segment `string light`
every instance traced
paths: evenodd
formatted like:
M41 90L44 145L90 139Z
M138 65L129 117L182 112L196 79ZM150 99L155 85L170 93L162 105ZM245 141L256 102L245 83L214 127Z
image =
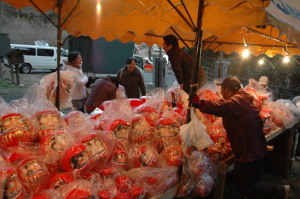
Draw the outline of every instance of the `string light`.
M247 58L250 54L249 50L246 48L242 53L242 57L245 58Z
M283 63L288 63L290 59L290 57L289 56L285 56L283 59Z
M273 69L275 69L273 63L272 65L272 61L271 63L268 59L262 58L260 60L259 58L258 64L261 65L262 65L266 62L267 62L271 65Z

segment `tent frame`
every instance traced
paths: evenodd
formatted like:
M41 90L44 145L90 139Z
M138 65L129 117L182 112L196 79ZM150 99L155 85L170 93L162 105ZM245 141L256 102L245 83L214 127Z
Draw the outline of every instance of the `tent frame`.
M63 3L63 0L57 0L57 2L56 6L58 10L57 15L57 24L54 23L39 7L33 0L29 0L32 4L41 14L47 18L47 20L55 26L57 30L57 82L56 99L55 104L59 111L60 107L60 103L59 101L60 95L59 97L60 89L60 69L61 51L61 47L71 39L67 37L63 42L61 42L62 38L62 27L67 21L76 8L79 4L81 0L77 0L77 2L73 8L71 10L62 23L61 18L61 11ZM80 34L80 32L75 35L76 36Z

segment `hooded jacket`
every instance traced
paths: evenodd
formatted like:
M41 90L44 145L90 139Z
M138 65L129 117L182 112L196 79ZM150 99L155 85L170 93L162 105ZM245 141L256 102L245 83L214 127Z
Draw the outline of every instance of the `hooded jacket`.
M79 69L76 68L71 65L67 62L64 62L63 69L63 71L70 71L74 72L73 79L74 77L74 87L73 91L71 95L72 95L72 100L77 100L86 98L87 96L86 86L85 86L88 81L88 78L85 76L84 76L81 68Z
M237 162L242 163L252 162L261 158L266 154L267 150L267 143L265 138L263 134L263 123L259 113L259 111L253 102L254 100L252 96L241 89L239 89L236 93L227 100L222 99L214 101L204 100L200 100L199 107L200 111L210 114L218 116L223 118L223 125L225 129Z
M139 89L141 92L142 96L146 95L146 91L144 81L141 73L140 71L136 66L135 68L132 72L128 71L127 66L125 66L118 72L117 77L118 79L120 84L123 86L124 86L126 94L128 98L139 98L140 96Z

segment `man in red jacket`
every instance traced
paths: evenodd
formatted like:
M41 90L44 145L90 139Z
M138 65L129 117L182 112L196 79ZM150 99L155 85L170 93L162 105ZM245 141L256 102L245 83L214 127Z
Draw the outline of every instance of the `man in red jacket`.
M224 81L220 84L221 88L221 93L224 99L212 101L206 100L201 100L195 93L190 99L191 104L202 112L218 116L223 118L223 125L227 133L235 158L235 169L234 167L235 184L239 192L247 196L247 199L284 199L289 197L290 191L290 185L279 185L264 183L259 180L263 172L263 168L266 152L267 154L267 143L263 134L263 123L260 116L259 111L253 102L254 100L252 96L241 89L241 83L238 78L230 76L224 79Z
M112 76L107 76L107 77L99 79L98 79L92 84L92 88L89 96L86 103L86 109L87 113L91 113L94 109L100 106L102 102L109 100L116 99L116 93L118 85L118 80L116 77Z

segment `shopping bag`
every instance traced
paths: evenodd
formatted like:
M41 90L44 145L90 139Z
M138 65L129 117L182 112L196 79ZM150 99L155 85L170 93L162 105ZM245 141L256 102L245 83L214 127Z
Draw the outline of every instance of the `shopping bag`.
M68 107L72 107L72 103L71 101L72 99L71 94L74 88L74 80L73 82L74 76L74 72L70 71L60 71L60 92L59 96L60 104L60 109L66 108ZM43 77L40 82L40 86L43 88L47 98L51 103L55 105L56 100L57 86L57 72L53 72Z
M195 147L199 150L201 150L205 148L214 144L214 143L210 138L206 131L206 128L201 122L196 115L195 112L194 108L190 108L191 120L188 124L182 125L180 128L180 135L183 141L185 147Z

